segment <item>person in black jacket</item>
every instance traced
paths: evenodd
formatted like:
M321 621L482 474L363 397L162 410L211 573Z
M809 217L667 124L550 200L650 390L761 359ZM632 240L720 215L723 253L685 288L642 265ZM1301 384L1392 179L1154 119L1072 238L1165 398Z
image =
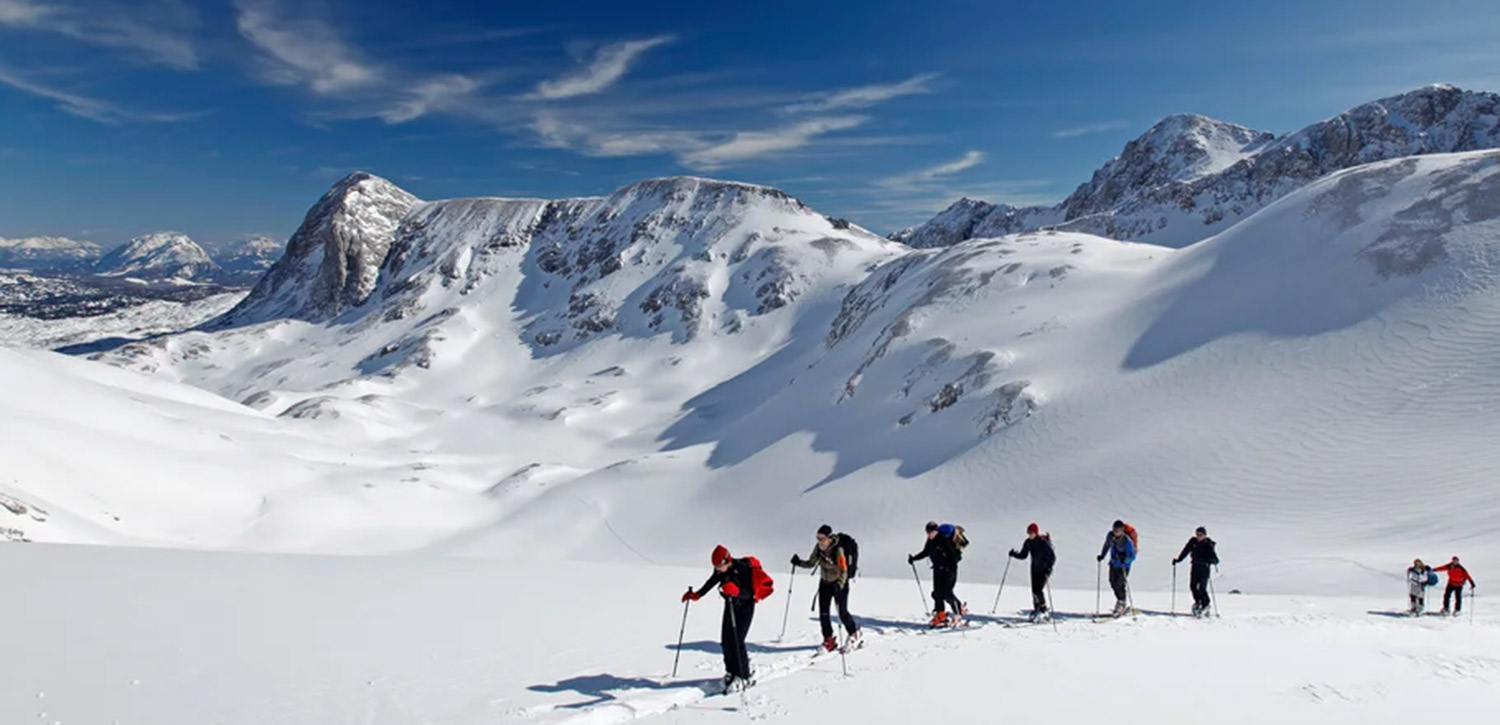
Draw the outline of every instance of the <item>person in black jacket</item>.
M1031 583L1034 606L1030 619L1034 621L1042 621L1051 617L1048 606L1045 590L1056 562L1056 556L1048 534L1040 534L1038 523L1031 523L1027 528L1027 539L1020 551L1012 549L1009 553L1010 557L1023 560L1030 559Z
M955 593L960 555L951 538L940 535L937 522L928 522L925 527L927 540L922 551L908 557L909 564L921 559L929 559L933 572L933 586L934 614L929 626L934 628L952 624L957 625L968 612ZM955 616L951 623L944 605L951 605Z
M1220 563L1216 553L1216 543L1207 536L1206 529L1201 526L1196 529L1194 536L1188 540L1178 557L1174 558L1172 562L1174 566L1191 557L1190 589L1194 598L1193 616L1197 617L1202 616L1210 610L1211 600L1208 589L1211 567Z
M721 645L726 671L723 681L724 692L746 687L753 683L745 643L755 610L755 604L751 565L747 559L733 559L726 547L719 545L713 550L711 558L715 571L697 592L690 589L682 596L682 601L697 601L714 586L718 585L725 604L721 628Z

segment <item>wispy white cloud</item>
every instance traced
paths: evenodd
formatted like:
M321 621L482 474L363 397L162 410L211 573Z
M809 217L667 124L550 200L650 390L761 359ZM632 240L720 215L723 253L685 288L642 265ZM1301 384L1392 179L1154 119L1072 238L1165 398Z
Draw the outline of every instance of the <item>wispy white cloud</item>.
M662 35L651 38L617 43L601 47L587 66L573 73L538 84L534 94L537 98L548 100L558 100L600 93L622 79L636 59L648 50L670 42L675 38L670 35Z
M815 99L787 106L787 110L794 112L824 112L833 110L865 108L897 98L912 95L933 93L933 83L941 74L930 73L915 76L899 83L868 85L822 94Z
M1129 122L1122 120L1110 121L1055 130L1049 135L1053 138L1062 139L1107 132L1127 127Z
M150 112L132 109L104 100L56 88L26 77L12 69L0 65L0 84L33 95L54 101L59 109L69 114L106 124L126 122L173 122L190 120L198 114Z
M182 70L199 68L200 60L192 35L198 24L197 12L180 0L141 0L127 5L110 2L94 2L83 8L54 0L45 3L35 0L0 0L0 27L57 34L86 44L127 50L141 54L151 62Z
M770 130L738 132L728 139L682 155L678 158L685 164L698 169L710 170L753 158L795 150L808 145L817 137L834 132L852 129L865 124L868 120L866 116L849 115L813 118Z
M376 85L384 80L381 70L340 37L326 21L310 17L291 17L285 14L277 0L236 0L237 26L240 34L261 52L262 79L272 84L303 86L319 94L328 95Z
M406 97L396 100L389 106L378 111L377 115L388 123L396 124L408 122L435 112L452 111L479 88L481 83L464 75L444 75L420 81L411 88Z
M878 186L889 188L913 187L962 172L985 162L986 156L982 151L970 150L960 158L907 173L890 176L876 182Z

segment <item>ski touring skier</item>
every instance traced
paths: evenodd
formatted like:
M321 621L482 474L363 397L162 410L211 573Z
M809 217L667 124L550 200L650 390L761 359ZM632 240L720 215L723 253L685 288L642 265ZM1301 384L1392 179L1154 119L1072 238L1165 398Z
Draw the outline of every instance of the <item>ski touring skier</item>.
M1032 523L1027 526L1027 538L1019 551L1013 549L1009 551L1009 556L1015 559L1030 560L1031 585L1033 598L1033 610L1029 618L1033 622L1045 621L1051 617L1045 592L1057 558L1048 534L1041 533L1038 524Z
M1421 616L1425 610L1425 597L1426 587L1437 584L1437 574L1420 559L1415 559L1413 565L1407 571L1407 577L1409 600L1409 607L1407 614L1411 616Z
M830 605L836 602L839 617L847 636L846 651L857 646L859 635L859 626L849 611L848 602L850 577L855 573L857 549L851 546L847 551L844 541L846 534L835 535L831 526L825 524L817 530L815 546L807 560L794 554L790 563L797 568L817 568L820 578L817 595L821 631L824 639L823 650L832 652L839 647L831 624Z
M1127 533L1129 528L1122 520L1116 520L1107 534L1101 551L1096 560L1101 563L1108 555L1110 572L1109 581L1117 602L1111 614L1116 618L1123 616L1128 611L1129 601L1128 578L1131 566L1137 555L1136 537Z
M771 580L754 557L734 558L725 546L719 544L713 551L710 558L715 571L697 591L690 589L682 596L682 601L697 601L713 587L717 585L724 600L724 611L721 629L721 645L726 671L723 680L723 692L742 690L754 684L745 643L754 616L756 603L770 594Z
M958 599L954 591L956 586L962 546L967 543L961 528L950 524L939 525L936 521L929 521L925 526L927 540L921 552L908 557L908 564L925 559L929 560L933 573L933 589L934 613L928 627L959 626L968 613L966 606ZM951 606L954 611L951 619L944 606Z
M1442 615L1450 615L1450 599L1456 599L1451 613L1455 615L1461 613L1463 604L1463 588L1466 583L1473 589L1476 585L1473 578L1462 565L1458 556L1453 556L1450 563L1433 568L1435 572L1446 572L1448 576L1448 582L1444 592Z
M1178 556L1172 560L1174 566L1185 560L1191 559L1190 587L1194 600L1192 612L1194 617L1206 616L1210 609L1212 602L1208 589L1211 572L1211 567L1220 564L1216 552L1216 543L1207 536L1206 527L1199 526L1192 537L1187 542Z

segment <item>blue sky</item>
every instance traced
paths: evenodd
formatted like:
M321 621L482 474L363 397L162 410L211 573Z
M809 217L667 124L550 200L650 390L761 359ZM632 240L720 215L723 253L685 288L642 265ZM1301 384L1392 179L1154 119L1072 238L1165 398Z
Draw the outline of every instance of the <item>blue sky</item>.
M284 239L327 186L354 168L386 176L424 199L482 195L558 197L601 194L640 178L690 173L778 185L823 211L884 231L921 221L962 195L1019 203L1056 201L1162 115L1191 111L1267 130L1288 131L1360 103L1436 81L1500 91L1500 2L1440 2L1420 9L1408 0L1206 2L865 2L854 4L791 2L377 2L349 0L98 0L0 0L0 236L65 235L113 245L146 231L175 228L211 244L258 232Z

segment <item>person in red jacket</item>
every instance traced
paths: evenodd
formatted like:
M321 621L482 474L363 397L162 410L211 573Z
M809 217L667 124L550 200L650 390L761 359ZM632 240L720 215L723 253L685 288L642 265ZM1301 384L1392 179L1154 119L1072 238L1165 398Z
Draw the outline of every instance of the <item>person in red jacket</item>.
M753 684L745 642L755 611L754 585L750 558L734 559L722 544L712 551L711 561L715 571L697 592L691 589L682 595L682 601L697 601L717 584L724 599L724 611L721 628L721 645L726 671L723 681L723 692L745 689Z
M1461 612L1463 596L1462 592L1464 584L1468 583L1472 589L1475 585L1473 578L1461 564L1458 557L1454 556L1450 563L1435 568L1434 572L1448 572L1448 583L1444 593L1442 615L1450 615L1450 599L1456 599L1452 613L1456 614Z

